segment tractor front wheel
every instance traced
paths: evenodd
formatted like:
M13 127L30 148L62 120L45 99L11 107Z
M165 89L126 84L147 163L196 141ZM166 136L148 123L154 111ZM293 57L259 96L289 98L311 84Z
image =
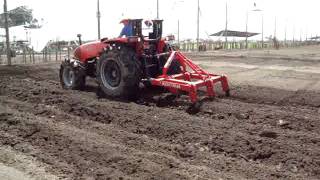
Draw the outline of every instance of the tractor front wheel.
M102 53L97 64L97 78L99 85L101 89L104 94L110 97L119 97L130 98L136 96L139 89L139 83L141 80L141 76L142 70L140 65L136 56L136 52L132 48L124 46L113 46L113 48L109 49Z
M59 74L61 86L65 89L80 90L84 88L85 84L85 75L77 68L73 67L73 66L70 62L66 61L65 61L61 63Z

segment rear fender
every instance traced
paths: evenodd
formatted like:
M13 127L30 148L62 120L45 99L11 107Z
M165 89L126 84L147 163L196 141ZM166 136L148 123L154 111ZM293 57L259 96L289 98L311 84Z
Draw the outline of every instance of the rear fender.
M120 38L106 39L102 41L110 46L115 46L119 45L128 46L134 49L138 55L141 55L143 51L143 44L140 42L142 42L140 38L136 36L134 36L130 37Z

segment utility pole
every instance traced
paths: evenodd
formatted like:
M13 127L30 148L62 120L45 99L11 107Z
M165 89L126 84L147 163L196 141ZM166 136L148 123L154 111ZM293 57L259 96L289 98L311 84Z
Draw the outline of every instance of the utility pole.
M178 38L177 36L178 40L178 45L180 49L180 21L178 19Z
M287 22L286 20L285 29L285 46L287 43Z
M302 29L300 29L300 44L302 40Z
M263 50L264 46L264 16L262 12L262 31L261 36L262 40L261 38L262 44L262 46L261 46Z
M293 40L292 40L294 44L295 42L295 26L293 26Z
M4 0L4 10L5 26L6 36L7 56L7 63L10 67L11 63L11 52L10 45L9 30L8 18L7 5L7 0Z
M199 25L200 11L200 4L199 0L198 0L197 15L197 48L199 52Z
M228 38L228 33L227 35L228 27L228 6L226 1L226 15L225 30L224 34L225 38L225 47L227 50Z
M248 49L248 10L246 13L246 40L245 38L246 45L246 49Z
M100 4L99 0L97 0L97 14L98 28L98 37L99 41L101 38L100 23L101 14L100 11Z
M159 19L159 0L157 0L157 19Z
M261 12L261 47L263 50L264 46L264 17L263 10L262 9L258 9L256 8L256 4L254 4L255 9L252 11Z
M275 15L275 23L274 32L274 36L276 39L277 29L277 17Z

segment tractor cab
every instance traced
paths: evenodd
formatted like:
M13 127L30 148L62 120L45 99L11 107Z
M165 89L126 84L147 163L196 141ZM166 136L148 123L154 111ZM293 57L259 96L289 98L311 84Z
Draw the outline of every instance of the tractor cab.
M145 20L144 23L149 29L152 25L152 32L146 35L143 34L143 30L145 30L142 28L143 24L143 19L128 19L130 26L131 24L132 32L132 36L140 37L142 41L155 40L160 40L162 37L162 28L163 20Z
M152 20L152 27L153 31L152 32L148 34L148 39L151 40L160 40L162 37L163 21L164 20Z
M130 31L132 36L125 36L113 39L109 39L105 42L109 44L114 44L117 46L121 44L132 47L135 50L137 57L141 63L143 71L143 78L145 79L154 78L162 73L162 69L168 57L164 55L160 57L157 55L170 51L169 45L166 38L162 38L163 26L163 20L154 20L132 19L127 19L122 21L126 21L132 29ZM178 69L179 67L175 68Z
M130 22L127 22L131 25L132 31L131 29L132 33L132 36L141 37L142 37L142 19L129 19L128 21Z
M109 39L103 39L100 41L110 44L117 43L115 44L123 43L131 45L132 47L136 49L138 54L141 55L143 54L145 50L150 56L150 52L152 51L153 54L158 53L162 53L166 42L166 38L162 38L163 26L163 20L154 20L132 19L126 19L127 23L130 25L131 31L130 29L131 35L129 36L125 36L117 38ZM150 48L153 49L150 51Z

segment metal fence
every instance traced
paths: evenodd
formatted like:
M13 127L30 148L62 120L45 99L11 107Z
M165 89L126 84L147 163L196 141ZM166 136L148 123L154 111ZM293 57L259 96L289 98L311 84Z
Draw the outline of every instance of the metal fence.
M54 50L50 50L46 48L41 52L36 52L31 49L26 49L21 52L17 53L12 53L11 62L11 64L31 64L44 63L57 61L57 62L62 60L72 51ZM6 53L1 53L0 56L0 65L8 64L7 63L7 58Z
M61 48L60 49L54 48L45 48L40 52L36 52L29 48L29 49L26 48L18 53L14 53L11 60L12 64L32 64L53 62L57 62L62 61L65 57L71 55L75 47L74 45L69 47ZM224 49L232 50L241 49L246 49L245 42L230 42L226 43L222 42L210 42L201 42L198 50L196 42L182 42L177 45L181 51L210 51ZM279 42L279 48L292 48L296 47L320 44L320 42L316 41L292 41L288 42ZM262 43L260 42L248 42L248 49L262 49ZM7 64L7 59L5 51L0 52L0 65L4 65ZM276 46L271 42L265 42L263 49L272 49Z
M233 42L232 41L227 43L219 41L214 41L210 42L203 42L199 44L199 50L197 47L197 43L195 42L181 42L177 45L181 51L199 51L197 50L204 51L210 51L222 49L226 49L230 50L237 49L247 49L246 47L246 43L241 41ZM275 45L273 42L268 42L268 41L263 43L263 48L261 42L248 42L248 49L260 49L264 48L264 49L285 48L292 48L296 47L312 45L316 45L320 44L320 42L316 41L283 41L277 42L279 43Z

